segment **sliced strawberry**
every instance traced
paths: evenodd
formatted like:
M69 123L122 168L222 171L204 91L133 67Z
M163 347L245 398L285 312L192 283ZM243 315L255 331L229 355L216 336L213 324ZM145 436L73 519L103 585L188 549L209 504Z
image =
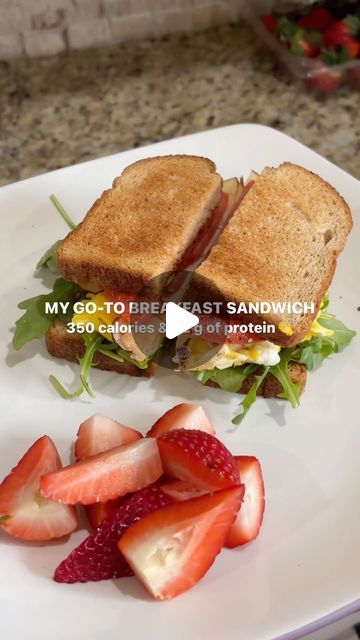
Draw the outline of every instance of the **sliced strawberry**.
M180 480L173 480L160 485L161 490L177 502L180 502L197 497L199 497L208 493L206 490L197 488L187 482Z
M215 431L204 411L202 407L198 405L189 403L183 403L176 405L163 414L154 424L147 434L147 436L156 437L163 435L163 434L176 429L194 429L206 432L214 435Z
M100 414L95 414L82 423L79 428L75 445L75 456L77 460L84 459L89 457L116 447L128 444L141 438L142 434L134 429L127 427L112 419Z
M40 484L40 491L43 496L67 504L91 504L102 501L112 500L127 493L136 491L155 482L162 474L162 467L156 439L150 438L143 438L131 444L115 448L66 467L57 472L50 473L42 477Z
M114 500L110 500L105 502L100 502L84 506L89 523L94 530L106 519L114 514L122 503L125 498L121 497Z
M118 542L128 527L143 517L170 504L172 499L167 496L158 487L150 487L137 492L130 498L124 500L121 505L110 517L103 521L97 530L89 536L77 547L71 553L57 568L54 575L54 580L58 582L69 583L95 581L125 577L133 575L132 571L118 549Z
M245 544L256 538L259 532L263 519L265 504L264 484L260 462L256 457L250 456L235 456L236 464L245 487L244 499L240 510L233 525L226 539L225 546L231 548Z
M187 482L197 488L212 491L223 489L240 484L240 479L234 458L227 448L213 435L197 430L178 429L165 434L157 440L165 474L170 477L174 477Z
M154 597L162 600L174 597L190 588L202 578L211 566L222 547L226 537L240 507L243 491L242 486L229 489L168 506L143 518L128 529L119 542L119 549L134 572Z
M0 486L0 526L10 535L27 540L43 541L68 535L77 527L77 516L74 508L45 499L40 495L39 486L41 476L46 473L53 472L61 468L61 461L55 445L48 436L43 436L34 443L10 474L5 478Z
M75 445L75 456L77 460L84 459L116 447L134 442L142 437L141 433L131 428L125 426L112 419L100 414L95 414L81 424L79 428ZM87 505L85 508L90 525L95 529L103 520L114 512L119 505L119 500L112 500L107 503L98 502L93 505Z

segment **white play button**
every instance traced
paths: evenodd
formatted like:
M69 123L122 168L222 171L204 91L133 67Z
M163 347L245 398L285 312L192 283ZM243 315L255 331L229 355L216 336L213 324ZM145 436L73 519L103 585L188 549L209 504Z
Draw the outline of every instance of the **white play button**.
M173 302L168 302L166 305L166 336L168 339L172 339L187 331L199 323L199 318L195 315L187 311Z

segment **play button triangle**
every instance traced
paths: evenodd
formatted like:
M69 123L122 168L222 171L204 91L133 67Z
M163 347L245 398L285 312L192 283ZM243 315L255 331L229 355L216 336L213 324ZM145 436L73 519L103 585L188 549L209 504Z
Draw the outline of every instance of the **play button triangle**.
M199 323L199 318L195 315L187 311L178 305L172 302L168 302L166 305L166 336L168 339L172 339L187 331Z

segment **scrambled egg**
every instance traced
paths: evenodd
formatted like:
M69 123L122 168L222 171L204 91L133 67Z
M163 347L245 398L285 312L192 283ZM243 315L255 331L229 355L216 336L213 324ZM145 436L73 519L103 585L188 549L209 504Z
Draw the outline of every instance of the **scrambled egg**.
M280 359L279 355L280 347L266 340L248 343L248 345L224 344L215 355L206 362L202 363L206 352L213 350L213 344L198 337L192 337L187 344L187 348L191 351L191 355L182 363L185 369L192 370L202 370L223 369L248 363L253 363L266 366L277 364Z
M86 299L83 300L84 304L89 300L95 303L97 307L97 311L93 313L84 312L73 315L72 322L76 325L80 323L85 325L89 322L93 322L95 331L99 331L100 325L112 325L119 315L113 311L107 312L104 304L107 300L103 292L98 293L89 293L86 295ZM111 341L113 338L111 333L103 333L104 337ZM104 310L100 311L99 312L99 308Z
M246 363L252 363L267 366L272 366L277 364L280 360L280 346L274 344L266 340L254 341L244 345L240 345L225 343L213 357L209 356L209 360L204 363L204 356L214 350L214 345L199 337L192 337L187 343L186 347L190 353L181 363L182 367L188 370L199 370L225 369L234 366L240 366ZM314 337L321 336L331 336L334 330L328 329L320 324L319 319L321 311L319 311L303 341L309 340Z
M311 325L310 329L301 342L311 340L312 336L313 337L323 336L328 337L334 334L333 329L329 329L320 324L318 320L321 314L321 308Z

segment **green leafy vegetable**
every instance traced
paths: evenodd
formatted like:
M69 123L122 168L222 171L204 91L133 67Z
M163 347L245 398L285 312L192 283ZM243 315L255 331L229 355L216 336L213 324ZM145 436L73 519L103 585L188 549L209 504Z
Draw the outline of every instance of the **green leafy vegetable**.
M38 262L36 266L36 271L42 267L49 268L54 274L58 274L56 259L56 252L62 241L58 240L45 252Z
M240 424L257 398L257 392L260 386L268 374L271 367L266 366L263 371L260 375L256 376L256 380L253 384L243 400L240 404L244 410L239 414L232 419L233 424Z
M75 229L77 225L74 223L69 215L65 210L54 194L51 194L50 199L53 204L64 220L71 230Z
M38 262L36 266L36 271L42 267L49 268L53 273L58 274L56 259L56 252L62 241L63 240L58 240L45 252ZM72 220L69 215L53 193L50 197L50 199L53 204L71 230L76 229L76 224Z
M282 349L280 353L280 361L277 365L271 366L271 373L280 383L284 391L277 396L288 400L293 408L299 407L300 395L300 382L294 383L291 379L288 368L288 363L292 360L291 353L291 349Z
M69 399L78 397L85 391L93 398L95 397L89 385L89 374L92 366L94 366L93 361L94 356L103 339L102 336L94 332L90 334L83 334L82 338L85 344L85 352L82 358L79 358L80 374L80 385L73 393L69 392L55 376L51 375L49 379L56 391L65 399Z
M53 290L47 294L42 294L31 298L19 303L18 308L26 311L15 323L16 327L12 342L14 349L17 350L21 349L27 342L44 336L52 324L53 320L56 315L55 313L45 313L45 303L64 302L72 301L78 288L75 284L60 278L55 281Z
M134 364L140 369L145 369L148 367L149 359L147 358L141 361L136 360L132 357L130 353L120 348L117 343L112 341L107 343L102 344L101 348L98 348L97 351L108 357L117 361L122 362L126 361L132 364Z
M238 392L242 386L247 377L260 367L256 364L247 364L249 365L235 366L224 369L216 369L205 371L199 371L195 374L197 379L204 384L209 380L216 382L221 389L231 392Z

